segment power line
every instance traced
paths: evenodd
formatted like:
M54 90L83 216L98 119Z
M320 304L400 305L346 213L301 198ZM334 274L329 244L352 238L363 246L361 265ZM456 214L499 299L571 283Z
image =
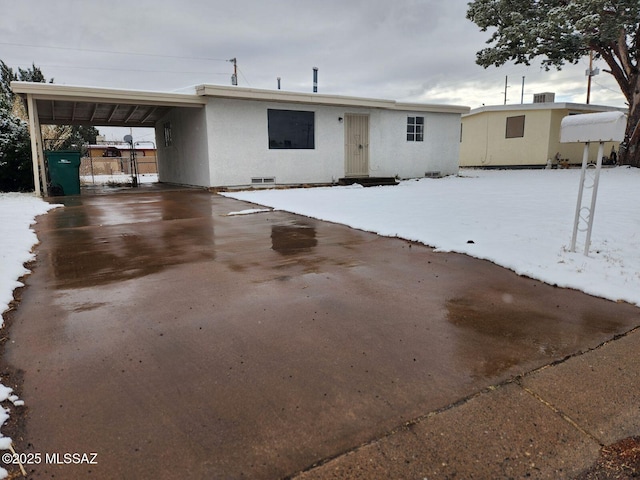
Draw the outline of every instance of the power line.
M72 69L91 70L116 71L125 72L161 73L192 74L221 75L228 75L228 72L223 73L217 72L191 71L179 71L157 70L138 69L118 68L99 67L83 66L55 65L53 64L39 64L39 67L60 68Z
M0 45L4 45L24 47L54 49L72 51L78 51L94 53L115 54L123 55L142 56L165 58L184 59L216 61L227 61L226 59L222 59L205 57L195 57L179 55L165 55L148 53L128 52L105 50L88 49L72 47L67 47L43 45L26 44L7 42L0 42Z
M240 68L238 66L237 69L247 84L247 85L251 86L251 85Z
M598 86L603 89L608 90L614 93L619 94L623 96L623 95L622 91L618 88L619 89L613 89L601 84L598 82L594 80L593 82Z

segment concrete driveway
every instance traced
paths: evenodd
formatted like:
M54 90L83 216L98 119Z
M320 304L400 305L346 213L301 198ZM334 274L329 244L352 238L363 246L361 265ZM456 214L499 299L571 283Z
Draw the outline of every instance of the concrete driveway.
M525 279L487 262L455 254L435 254L428 248L282 212L230 216L226 214L255 206L200 191L156 191L142 191L65 198L66 206L40 218L36 227L40 241L35 268L12 320L3 360L24 374L19 393L28 405L18 452L60 453L97 453L96 464L45 461L27 467L31 478L98 479L147 479L280 478L294 475L376 439L386 437L408 423L446 409L508 379L598 345L640 324L638 309Z

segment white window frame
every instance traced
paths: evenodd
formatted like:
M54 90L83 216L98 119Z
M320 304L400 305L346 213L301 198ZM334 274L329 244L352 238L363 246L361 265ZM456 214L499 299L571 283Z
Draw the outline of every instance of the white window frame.
M424 142L425 122L425 116L407 116L407 128L406 133L407 137L407 141L414 142Z

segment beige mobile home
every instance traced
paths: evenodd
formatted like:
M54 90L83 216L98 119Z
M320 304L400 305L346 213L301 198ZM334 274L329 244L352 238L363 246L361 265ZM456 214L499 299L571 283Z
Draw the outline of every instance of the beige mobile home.
M579 144L560 144L560 127L562 119L568 115L625 110L613 107L568 103L545 102L541 103L495 106L485 106L473 110L462 118L462 129L460 153L460 167L508 168L542 168L550 164L578 164L582 163L583 146ZM609 156L613 147L617 153L619 144L608 142L605 146L605 155ZM592 145L590 160L595 161L597 153L597 145Z

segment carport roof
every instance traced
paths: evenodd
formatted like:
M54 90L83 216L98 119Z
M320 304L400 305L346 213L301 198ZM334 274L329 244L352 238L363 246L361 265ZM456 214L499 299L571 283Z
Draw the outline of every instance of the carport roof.
M54 84L26 82L11 82L11 90L25 98L29 94L36 103L40 124L113 126L138 127L154 127L156 122L172 107L202 107L207 99L197 95L143 91L83 87Z

